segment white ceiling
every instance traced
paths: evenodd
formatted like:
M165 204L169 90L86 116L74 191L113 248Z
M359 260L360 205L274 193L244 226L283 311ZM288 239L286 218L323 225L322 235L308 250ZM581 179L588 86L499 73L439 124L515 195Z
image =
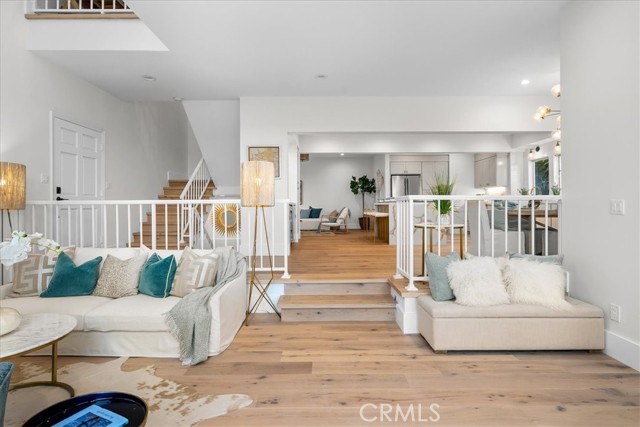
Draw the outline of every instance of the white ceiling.
M559 82L559 13L564 1L202 1L130 0L130 5L139 17L168 48L166 52L62 51L38 53L125 100L170 100L175 96L187 99L225 99L252 96L374 96L487 95L530 95L547 94L550 87ZM141 80L142 73L158 77L153 84ZM525 77L532 82L527 87L519 84ZM316 79L317 74L327 75L327 79Z

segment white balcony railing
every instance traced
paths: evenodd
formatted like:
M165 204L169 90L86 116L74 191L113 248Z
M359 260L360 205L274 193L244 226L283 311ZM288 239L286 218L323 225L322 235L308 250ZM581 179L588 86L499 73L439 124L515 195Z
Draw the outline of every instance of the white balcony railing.
M125 13L133 13L124 0L36 0L28 2L29 13L97 13L102 14Z
M144 245L153 250L164 250L180 248L188 245L194 248L206 249L232 245L245 255L252 255L254 208L242 208L238 199L212 200L113 200L91 201L28 201L24 211L11 211L14 230L23 230L28 233L39 232L65 246L115 248ZM284 277L288 277L289 237L289 200L277 200L275 206L265 208L266 222L274 270L282 272ZM257 256L256 271L269 271L268 250L264 236L264 226L259 222L257 241ZM206 214L198 216L198 224L191 223L193 232L183 241L180 228L180 216L183 211L198 211Z
M201 200L205 195L209 186L213 182L203 157L201 158L179 197L181 201L196 200ZM199 225L203 220L201 213L204 211L188 204L181 210L180 221L181 239L183 240L188 236L199 233L204 229ZM210 234L205 233L210 240ZM204 227L205 232L208 231Z
M416 290L414 282L418 280L423 281L427 279L422 252L431 251L440 255L445 251L487 256L504 256L506 252L551 255L561 253L561 196L407 196L397 200L392 209L390 228L396 240L396 278L404 277L408 279L407 290ZM452 215L438 215L439 208L444 202L453 203L454 211Z

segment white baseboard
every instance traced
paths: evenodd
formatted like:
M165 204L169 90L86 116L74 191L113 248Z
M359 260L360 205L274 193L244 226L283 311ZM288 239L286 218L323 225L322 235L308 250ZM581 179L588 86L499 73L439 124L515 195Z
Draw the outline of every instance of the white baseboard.
M616 334L608 330L605 330L605 346L604 353L613 358L637 370L640 370L640 344L632 341L626 338Z

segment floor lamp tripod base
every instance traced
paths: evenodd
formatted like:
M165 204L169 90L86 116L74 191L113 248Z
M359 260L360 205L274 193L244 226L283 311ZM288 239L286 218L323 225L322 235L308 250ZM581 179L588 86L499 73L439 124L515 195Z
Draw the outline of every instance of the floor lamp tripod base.
M273 267L273 261L271 255L265 216L264 207L260 207L264 228L265 239L267 247L270 270L270 274L268 282L263 285L256 273L257 247L258 215L258 207L255 208L253 243L253 250L251 262L251 275L249 287L249 292L245 322L245 326L248 326L250 317L257 312L261 302L265 301L280 318L282 316L268 294L268 290L274 278ZM254 303L251 303L255 287L258 297Z

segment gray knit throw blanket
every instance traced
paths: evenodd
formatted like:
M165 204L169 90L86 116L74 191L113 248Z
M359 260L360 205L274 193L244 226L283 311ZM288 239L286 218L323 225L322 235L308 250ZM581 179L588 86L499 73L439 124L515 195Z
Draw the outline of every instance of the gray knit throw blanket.
M209 345L212 315L209 303L211 297L231 281L243 273L244 257L231 247L216 248L214 252L218 255L218 268L214 287L201 288L182 298L165 316L165 323L169 328L170 333L179 341L180 359L183 365L195 365L208 359L209 351Z

